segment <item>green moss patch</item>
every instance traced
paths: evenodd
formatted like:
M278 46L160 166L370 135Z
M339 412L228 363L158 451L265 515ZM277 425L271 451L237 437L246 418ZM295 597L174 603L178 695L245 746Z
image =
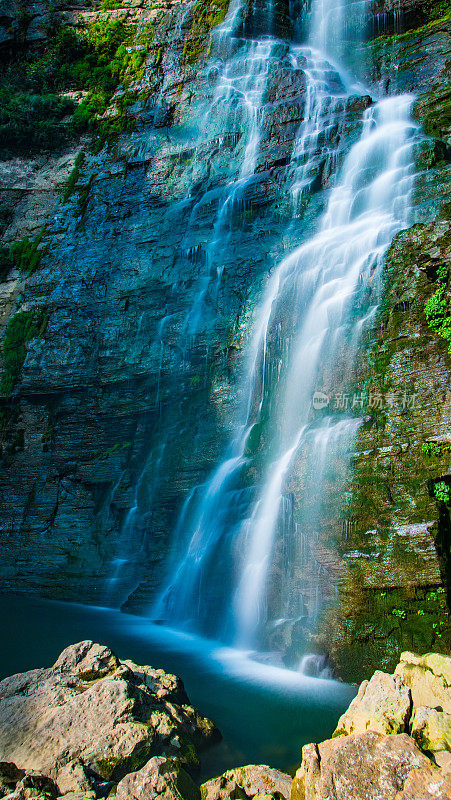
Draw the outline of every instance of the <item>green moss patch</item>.
M47 313L42 309L17 312L8 322L2 348L3 364L3 371L0 382L0 392L9 395L17 382L26 357L27 345L29 341L43 334L48 320Z
M373 44L378 45L382 45L396 41L401 41L406 40L413 36L424 34L447 23L451 18L451 13L448 9L447 4L440 4L439 7L432 8L424 11L425 17L428 21L421 25L415 28L410 28L402 33L390 34L384 34L374 38Z
M198 0L195 7L194 11L192 24L183 48L183 61L187 64L193 64L199 59L206 47L212 28L223 21L227 13L229 5L229 0Z
M128 773L137 771L142 768L153 755L151 743L139 746L133 753L128 756L118 757L112 756L96 759L96 766L99 773L105 780L117 782L123 778Z
M451 135L451 85L449 73L450 69L449 64L447 68L441 75L442 80L430 91L417 100L414 111L415 115L422 123L427 134L435 138L444 140L449 142Z
M402 651L406 650L421 653L433 651L448 653L450 645L450 619L444 587L388 588L384 590L364 590L357 578L342 591L340 609L332 609L326 611L320 626L322 640L340 676L345 680L361 681L376 669L393 672Z

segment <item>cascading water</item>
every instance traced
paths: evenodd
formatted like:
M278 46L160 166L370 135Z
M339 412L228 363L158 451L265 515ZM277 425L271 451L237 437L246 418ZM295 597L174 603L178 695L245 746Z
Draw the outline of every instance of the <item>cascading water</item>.
M390 98L371 104L364 87L356 83L335 61L343 56L344 29L363 30L365 25L364 4L314 0L310 16L311 33L306 45L291 44L285 62L305 75L304 114L292 152L287 189L293 207L289 234L302 242L273 269L257 312L246 354L240 395L243 399L228 450L205 484L190 492L178 523L169 578L153 610L153 617L246 647L260 649L267 644L267 631L289 618L306 620L312 629L321 609L320 574L303 575L303 564L312 557L323 513L323 490L335 458L346 471L354 437L361 423L360 406L316 412L311 403L316 390L327 394L344 385L352 371L363 330L370 324L378 302L380 270L386 250L396 232L408 224L413 176L413 148L418 132L410 117L411 97ZM230 223L254 177L265 120L265 94L272 64L279 58L281 43L267 26L264 39L242 39L238 34L243 6L236 0L216 34L216 49L224 54L212 108L221 108L224 131L241 121L246 133L236 177L223 188L205 264L194 303L186 315L185 334L194 337L205 311L206 296L213 297L222 277L221 252L228 242ZM346 121L348 108L356 99L366 106L358 135L343 162L336 146L337 134ZM325 207L308 239L299 221L319 176L331 186ZM290 487L303 474L302 498L294 523ZM287 551L286 566L275 575L273 559L279 538ZM267 16L272 26L275 12L271 5ZM290 562L297 564L297 575L290 574ZM193 227L198 209L196 205L191 214Z
M358 417L343 420L329 416L317 424L310 420L313 394L321 379L332 389L340 358L346 352L346 361L352 365L363 324L374 312L374 305L369 307L364 298L370 280L376 284L383 256L395 232L407 222L409 192L412 186L412 155L410 141L414 129L409 120L410 98L392 98L380 102L366 112L362 137L352 149L344 164L342 180L332 191L319 233L288 257L278 268L270 290L271 317L265 324L265 340L268 324L276 324L277 314L284 315L284 301L288 296L298 309L304 308L290 343L285 373L279 381L272 399L276 458L269 463L264 482L247 528L245 545L246 551L235 601L235 613L240 641L250 644L258 629L264 601L266 580L281 499L283 482L297 452L307 450L316 463L315 485L310 490L316 497L316 509L301 510L301 523L313 528L315 516L319 514L324 470L330 455L331 443L338 438L344 448L349 449L360 422Z
M226 126L236 121L237 113L234 109L238 96L241 101L238 107L238 113L243 116L247 134L242 162L238 177L225 187L217 211L212 238L206 250L206 266L195 301L187 316L185 327L186 333L191 337L196 334L204 307L206 293L214 280L213 299L221 279L223 267L221 252L227 241L230 217L236 210L249 182L253 178L260 137L262 101L263 94L266 84L273 42L269 41L249 41L243 51L226 63L217 85L212 105L214 110L222 106L226 111L221 115ZM232 11L232 19L226 28L220 32L224 38L226 32L230 34L234 16ZM193 211L194 218L197 210L196 206Z

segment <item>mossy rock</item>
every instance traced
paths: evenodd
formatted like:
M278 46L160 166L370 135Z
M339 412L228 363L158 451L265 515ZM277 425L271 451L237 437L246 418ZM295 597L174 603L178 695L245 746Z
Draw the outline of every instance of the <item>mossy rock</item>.
M196 63L207 47L212 28L224 21L229 7L229 0L197 0L194 10L192 24L185 41L183 51L183 63L190 65Z

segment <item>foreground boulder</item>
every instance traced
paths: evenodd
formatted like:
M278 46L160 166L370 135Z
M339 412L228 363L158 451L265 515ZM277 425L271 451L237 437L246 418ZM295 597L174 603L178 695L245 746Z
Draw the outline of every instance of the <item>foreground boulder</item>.
M58 787L54 781L47 776L35 771L25 772L25 770L19 770L14 764L6 762L0 762L0 797L10 800L29 800L41 798L41 800L55 800L60 794ZM94 793L90 793L92 797L95 797Z
M401 677L405 684L410 688L413 704L417 707L431 707L440 706L443 712L451 713L451 658L437 653L430 653L420 656L405 651L401 656L400 662L395 670L395 674Z
M451 773L451 715L435 708L430 708L422 706L415 709L411 722L411 735L423 751L433 754L436 763Z
M431 800L451 800L451 658L437 654L429 654L420 657L410 653L404 653L394 675L376 672L370 680L362 683L356 697L340 719L333 738L319 744L309 744L303 748L301 766L293 779L291 800Z
M292 788L292 800L385 800L399 800L431 798L438 800L448 800L451 796L451 778L442 774L419 749L411 738L405 734L384 735L371 731L326 741L318 745L308 745L303 748L301 768L297 771ZM409 789L405 784L413 771L421 774L421 793L412 794L412 786L418 787L418 774Z
M195 772L199 766L198 750L221 737L212 722L200 715L190 704L181 681L173 675L128 661L120 661L108 648L89 641L84 641L65 649L52 668L34 670L5 679L0 684L0 759L14 764L20 770L37 770L55 781L61 794L88 793L94 788L105 795L102 782L118 782L128 773L139 770L154 756L176 757L188 771Z
M228 771L221 776L204 783L201 787L202 800L251 800L258 798L273 798L273 800L289 800L290 796L292 780L290 776L275 769L262 765L250 765Z
M376 671L370 681L364 681L359 688L358 693L347 710L340 719L334 736L346 734L363 733L369 729L382 734L397 734L406 731L410 716L412 703L410 690L399 676L394 676Z
M201 800L200 791L189 775L176 760L167 759L163 757L152 757L142 769L126 776L119 782L116 792L116 800L130 800L130 798L138 798L144 800L158 797L159 800Z
M108 648L86 641L65 649L51 669L40 669L13 676L0 684L0 800L94 800L115 795L116 800L451 800L451 658L432 654L420 657L405 652L393 676L378 671L360 686L357 696L340 720L332 739L303 747L301 765L292 782L290 776L260 764L230 770L198 787L191 778L199 764L198 749L220 738L216 727L191 706L181 681L173 675L128 661L120 661Z

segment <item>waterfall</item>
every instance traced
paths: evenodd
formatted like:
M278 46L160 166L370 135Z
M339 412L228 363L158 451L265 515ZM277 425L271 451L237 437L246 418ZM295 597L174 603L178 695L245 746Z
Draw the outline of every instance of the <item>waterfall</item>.
M236 212L254 175L265 121L265 95L269 73L283 44L290 69L305 73L304 118L299 127L288 170L287 195L292 208L289 242L297 235L298 245L279 263L274 264L257 310L244 358L243 376L238 392L242 400L226 452L206 482L191 492L181 512L169 577L153 609L152 617L248 648L261 649L268 644L268 633L288 619L294 623L301 619L313 630L321 610L322 568L308 572L324 515L323 494L331 475L331 464L339 463L342 473L349 469L349 455L363 416L361 398L345 398L346 378L352 378L359 345L377 310L383 259L394 235L409 224L414 172L413 147L420 134L410 115L412 99L409 95L370 102L367 91L343 64L345 44L365 30L365 3L340 0L313 0L306 44L282 43L273 32L274 9L267 16L273 22L263 38L240 38L242 4L235 0L214 41L223 58L212 106L223 106L225 118L241 119L245 132L241 164L234 179L223 190L196 300L186 316L185 333L194 337L205 309L205 297L213 281L221 282L220 253L230 233L229 216ZM327 200L308 236L302 223L305 204L321 174L328 175ZM363 110L356 138L345 156L336 151L337 132L346 124L348 108L358 100ZM290 559L276 575L275 550L283 537ZM295 510L288 498L294 483L302 481L301 503ZM326 408L317 410L312 399L322 397ZM289 564L296 556L296 575ZM330 398L336 389L335 406Z

